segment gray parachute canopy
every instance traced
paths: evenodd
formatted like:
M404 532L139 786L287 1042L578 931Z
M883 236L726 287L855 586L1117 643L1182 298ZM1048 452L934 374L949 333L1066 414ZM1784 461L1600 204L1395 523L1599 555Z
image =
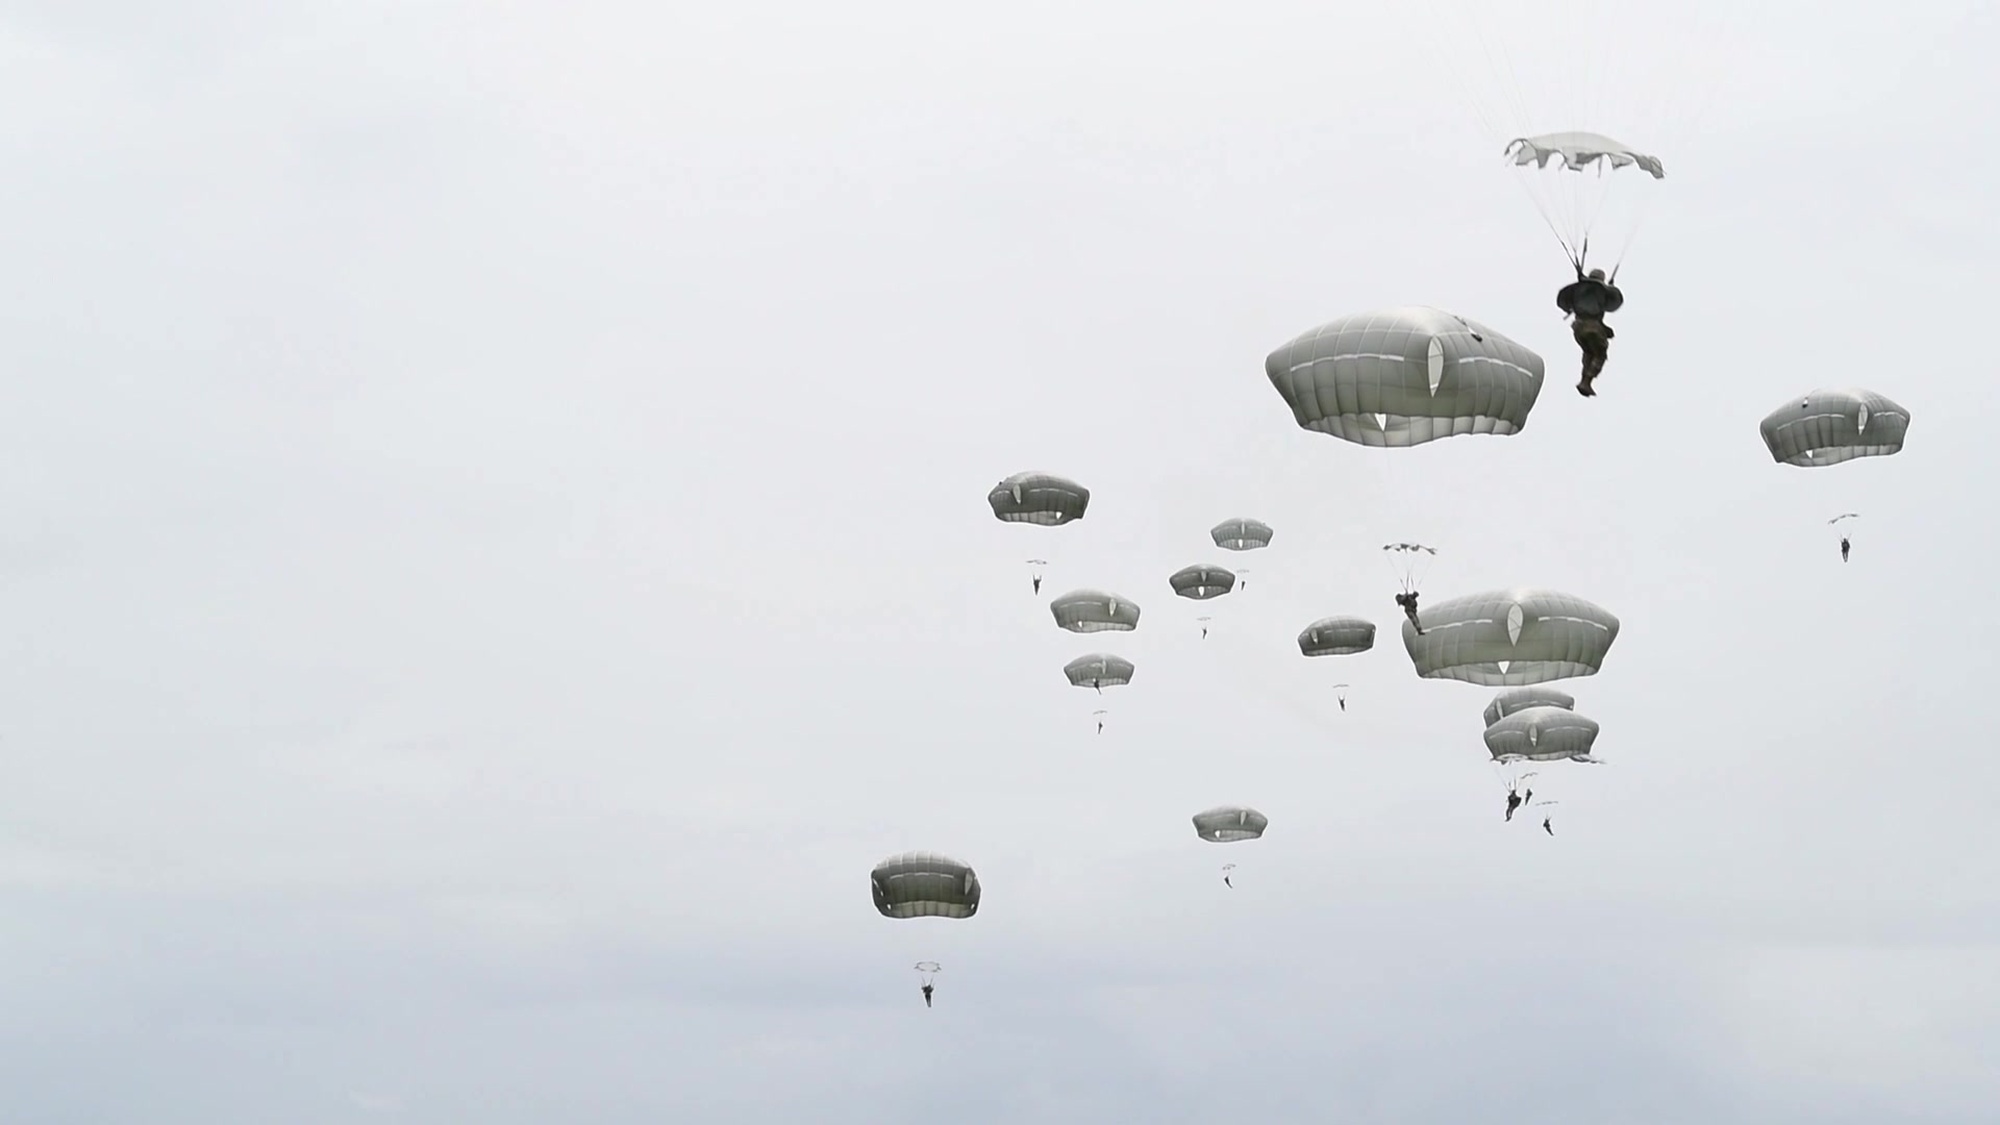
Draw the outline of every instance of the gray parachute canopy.
M1298 635L1297 642L1302 655L1309 657L1356 654L1372 649L1375 640L1376 626L1363 618L1352 616L1330 616L1313 622Z
M1197 832L1204 840L1221 843L1234 842L1260 838L1270 822L1266 816L1252 808L1237 806L1219 806L1194 815L1192 820Z
M1525 708L1506 716L1486 729L1484 740L1493 758L1500 761L1573 759L1591 761L1590 752L1600 729L1598 723L1569 709L1550 706Z
M1234 551L1246 551L1267 547L1273 538L1273 529L1261 521L1245 518L1238 518L1224 521L1210 530L1211 538L1218 547Z
M1065 524L1083 518L1090 500L1090 491L1078 483L1059 476L1037 472L1015 473L1001 481L989 492L988 501L996 518L1006 522L1051 526Z
M1077 658L1064 666L1063 671L1072 686L1099 688L1125 685L1130 683L1135 671L1134 663L1121 657L1105 653L1096 653Z
M972 917L978 910L981 894L980 882L971 867L954 859L930 852L908 852L887 858L877 864L870 877L875 907L886 917L904 919L926 917L961 919Z
M1465 434L1510 435L1523 429L1543 383L1544 365L1541 357L1493 330L1445 311L1426 307L1407 307L1343 317L1303 334L1268 355L1266 375L1290 407L1299 426L1369 447L1406 447Z
M1410 622L1403 622L1403 641L1418 674L1425 678L1453 679L1491 687L1521 686L1596 673L1618 633L1619 620L1603 608L1569 594L1530 588L1516 588L1451 599L1419 610L1424 632L1420 637Z
M1236 575L1226 568L1210 565L1196 565L1186 567L1174 573L1169 579L1170 585L1176 595L1196 600L1206 600L1229 593L1236 584Z
M1489 727L1508 715L1532 707L1553 707L1573 710L1575 703L1574 697L1560 690L1545 686L1532 686L1507 689L1496 694L1485 709L1484 716L1485 724Z
M1079 589L1057 597L1049 605L1058 627L1077 633L1108 631L1130 631L1136 628L1142 612L1136 604L1115 594L1089 589Z
M1586 132L1560 132L1513 139L1507 147L1506 154L1515 166L1532 164L1545 169L1552 159L1565 169L1581 172L1601 162L1605 171L1636 166L1656 179L1664 179L1663 165L1657 157L1641 153L1619 141L1599 134Z
M1760 424L1762 437L1775 462L1801 467L1825 467L1857 458L1890 455L1902 450L1911 416L1907 410L1885 396L1859 388L1818 389L1795 399L1771 413Z

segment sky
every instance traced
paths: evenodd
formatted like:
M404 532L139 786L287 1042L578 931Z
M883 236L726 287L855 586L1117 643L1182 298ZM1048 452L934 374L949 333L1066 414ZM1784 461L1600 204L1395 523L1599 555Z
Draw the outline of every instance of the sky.
M0 1118L43 1125L416 1122L1031 1123L1245 1119L1562 1125L1984 1123L2000 1100L2000 847L1990 830L1994 516L1999 400L1979 338L1999 235L1991 138L2000 13L1978 2L1700 4L1578 21L1572 0L1527 6L1142 3L812 4L118 2L0 6L0 358L8 375L0 459ZM1544 770L1556 836L1511 822L1479 734L1488 688L1416 678L1398 640L1385 541L1437 545L1425 598L1535 585L1587 597L1623 621L1600 675L1559 682L1602 727L1595 765ZM1410 303L1469 315L1542 354L1549 379L1523 433L1371 450L1298 429L1262 371L1269 351L1332 317ZM1659 151L1669 178L1638 185L1611 360L1592 400L1570 389L1577 354L1550 296L1570 267L1501 152L1515 95L1548 130L1587 125ZM1883 392L1914 415L1902 453L1810 471L1773 464L1756 423L1796 393L1849 384ZM985 886L976 919L887 921L870 907L868 869L905 849L964 858ZM982 499L995 480L1033 468L1088 484L1089 516L1060 530L1000 524ZM1056 630L1045 601L1074 586L1116 590L1142 605L1141 628L1110 641ZM1370 654L1302 660L1297 630L1336 612L1383 625ZM1101 701L1065 684L1062 663L1101 648L1135 660L1137 679ZM1174 569L1244 561L1246 588L1200 607L1169 594ZM1261 841L1205 844L1187 818L1227 802L1271 817ZM1269 550L1227 561L1206 529L1237 515L1277 528ZM935 1009L919 1000L915 960L942 961ZM1858 510L1848 565L1825 519Z

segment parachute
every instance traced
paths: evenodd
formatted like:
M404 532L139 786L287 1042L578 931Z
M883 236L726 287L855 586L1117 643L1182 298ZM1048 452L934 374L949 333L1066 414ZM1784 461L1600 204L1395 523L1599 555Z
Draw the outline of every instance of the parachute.
M1090 499L1090 491L1078 483L1059 476L1037 472L1021 472L1003 479L989 492L988 501L996 518L1004 522L1051 526L1063 525L1084 518Z
M1658 181L1666 176L1661 160L1602 134L1574 131L1513 138L1504 150L1509 162L1518 167L1533 167L1529 193L1578 273L1585 269L1591 231L1601 211L1604 193L1614 186L1627 186L1619 181L1643 173ZM1563 183L1566 177L1584 178L1583 182ZM1621 178L1616 174L1622 169L1634 169ZM1593 185L1586 179L1592 175L1600 182ZM1617 266L1614 262L1611 280L1615 281ZM1594 186L1597 198L1589 198Z
M883 916L896 919L931 917L965 920L977 913L981 896L980 883L972 868L954 859L931 852L907 852L887 858L878 863L871 874L871 887L876 908Z
M1467 434L1511 435L1523 429L1542 388L1544 365L1541 357L1483 325L1432 307L1406 307L1342 317L1302 334L1266 357L1266 376L1290 408L1299 427L1370 447L1407 447Z
M1600 728L1598 723L1568 708L1534 705L1507 715L1486 729L1484 740L1494 760L1499 762L1569 760L1596 762L1590 755Z
M1496 694L1484 711L1485 724L1490 727L1508 715L1533 707L1551 707L1574 710L1575 698L1562 691L1546 686L1532 686L1508 689Z
M1142 612L1136 604L1117 595L1095 590L1081 589L1060 596L1049 604L1058 627L1072 632L1083 633L1106 631L1130 631L1136 628Z
M1198 834L1208 842L1227 843L1257 839L1261 837L1269 822L1265 815L1252 808L1237 806L1220 806L1194 815L1192 820Z
M1728 33L1696 5L1606 5L1600 0L1540 0L1533 11L1493 5L1489 0L1429 0L1432 16L1422 50L1427 70L1458 89L1480 132L1468 141L1468 161L1481 152L1496 152L1494 179L1507 178L1523 190L1579 275L1600 248L1613 278L1667 177L1662 154L1693 133L1721 84L1715 72L1728 54L1711 47Z
M1092 688L1100 691L1105 687L1129 685L1135 671L1134 663L1112 654L1096 653L1077 658L1064 666L1063 671L1071 686Z
M929 985L934 984L935 974L941 971L942 965L935 961L918 961L913 968L922 975L922 984Z
M1415 592L1438 554L1437 548L1415 543L1392 543L1383 545L1384 555L1399 578L1403 593Z
M1823 467L1858 458L1891 455L1901 451L1911 419L1908 410L1884 396L1862 388L1818 389L1792 400L1765 417L1759 427L1764 441L1775 462L1801 467Z
M1236 575L1228 569L1217 566L1203 565L1193 565L1175 572L1169 579L1170 585L1176 595L1195 600L1206 600L1228 594L1236 584Z
M1332 616L1313 622L1298 635L1297 642L1302 655L1308 657L1357 654L1372 649L1377 627L1366 619L1350 616Z
M1516 138L1508 144L1506 154L1516 166L1532 164L1545 169L1553 158L1568 170L1581 172L1600 162L1611 170L1635 165L1656 179L1664 179L1664 170L1658 158L1641 153L1609 137L1589 132L1568 132Z
M1851 512L1846 512L1831 518L1826 522L1830 525L1837 524L1847 519L1858 518L1861 513Z
M1267 547L1271 541L1274 533L1270 526L1255 519L1238 518L1224 521L1210 530L1211 537L1216 546L1233 551L1247 551Z
M1491 687L1522 686L1597 673L1619 631L1619 620L1603 608L1571 595L1533 588L1519 588L1454 598L1421 610L1425 631L1421 636L1407 620L1402 627L1404 644L1419 677L1458 680Z

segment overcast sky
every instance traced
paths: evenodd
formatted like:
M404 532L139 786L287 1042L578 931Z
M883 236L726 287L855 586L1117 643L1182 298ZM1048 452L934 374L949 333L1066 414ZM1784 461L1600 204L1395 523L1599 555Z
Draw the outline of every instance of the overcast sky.
M1477 113L1498 73L1454 69L1483 38L1424 4L924 3L105 2L0 5L0 357L6 373L0 504L0 1118L37 1125L425 1122L1020 1124L1258 1120L1434 1125L1988 1123L2000 1094L2000 847L1993 826L1995 385L1989 333L2000 14L1982 2L1709 4L1590 27L1480 5L1527 95L1576 56L1598 59L1588 124L1658 150L1667 165L1619 277L1629 298L1596 400L1574 394L1575 349L1550 298L1569 268ZM1559 683L1602 728L1601 765L1544 769L1556 836L1512 822L1479 736L1488 688L1417 679L1399 641L1382 542L1436 544L1427 599L1528 584L1588 597L1624 622L1601 675ZM1523 434L1375 451L1299 430L1262 371L1270 350L1333 316L1417 302L1477 318L1545 356L1549 380ZM1884 392L1914 413L1904 453L1812 471L1774 465L1756 423L1795 393L1846 384ZM975 920L889 922L869 905L869 867L908 848L966 859L986 888ZM1204 608L1170 597L1166 575L1217 556L1205 529L1239 514L1278 528L1242 590ZM1054 531L995 522L983 493L1018 469L1063 472L1094 489L1087 519ZM1141 629L1110 642L1057 631L1045 597L1079 585L1118 590L1144 607ZM1333 612L1382 623L1373 653L1306 662L1292 637ZM1102 647L1136 660L1139 679L1101 702L1064 684L1064 661ZM1197 840L1187 817L1225 801L1269 814L1265 839L1224 848ZM916 959L943 961L935 1010L917 996ZM1859 510L1847 566L1824 519ZM1041 600L1021 560L1051 560Z

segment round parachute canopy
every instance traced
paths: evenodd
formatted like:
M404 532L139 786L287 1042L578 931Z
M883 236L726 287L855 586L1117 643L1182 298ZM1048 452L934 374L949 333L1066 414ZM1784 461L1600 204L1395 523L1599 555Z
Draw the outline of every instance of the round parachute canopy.
M1136 604L1117 595L1097 590L1081 589L1064 594L1051 602L1050 609L1059 627L1072 632L1085 633L1104 631L1130 631L1136 628L1142 612Z
M1523 429L1542 388L1544 365L1540 356L1482 325L1434 308L1409 307L1343 317L1305 333L1268 355L1266 373L1302 428L1370 447L1406 447L1466 434L1510 435Z
M1170 576L1169 583L1176 595L1196 600L1206 600L1229 593L1236 586L1236 575L1226 568L1208 565L1196 565L1183 568Z
M1090 499L1090 490L1075 482L1055 475L1037 472L1023 472L1006 477L989 492L988 501L996 518L1004 522L1052 526L1065 524L1084 518Z
M1268 818L1253 808L1237 806L1221 806L1193 815L1192 820L1197 832L1204 840L1220 843L1236 842L1260 838L1268 825Z
M1484 713L1485 724L1489 727L1508 715L1533 707L1552 707L1573 711L1575 703L1574 697L1560 690L1545 686L1533 686L1508 689L1497 694L1489 703Z
M1258 520L1243 518L1225 520L1210 530L1211 538L1218 547L1234 551L1246 551L1267 547L1271 541L1274 533L1270 526Z
M1135 667L1132 662L1112 654L1098 653L1077 658L1064 666L1063 671L1071 685L1079 687L1102 688L1129 684L1135 671Z
M1490 687L1521 686L1596 673L1618 633L1619 620L1600 606L1567 594L1529 587L1457 597L1420 610L1423 636L1406 620L1402 632L1406 649L1420 677L1458 680Z
M1312 657L1356 654L1372 649L1377 627L1367 620L1352 616L1331 616L1313 622L1298 635L1297 642L1302 655Z
M1573 759L1587 761L1600 728L1598 723L1567 708L1548 706L1536 706L1513 712L1487 728L1484 737L1486 745L1494 759L1501 761L1533 760L1538 761Z
M887 858L877 864L871 875L871 885L875 906L883 916L898 919L933 917L956 919L970 918L978 911L981 895L980 883L972 868L954 859L930 852L909 852Z
M1792 400L1764 418L1760 427L1765 444L1776 462L1801 467L1823 467L1862 457L1885 456L1901 451L1911 419L1907 410L1889 398L1865 389L1820 389Z

